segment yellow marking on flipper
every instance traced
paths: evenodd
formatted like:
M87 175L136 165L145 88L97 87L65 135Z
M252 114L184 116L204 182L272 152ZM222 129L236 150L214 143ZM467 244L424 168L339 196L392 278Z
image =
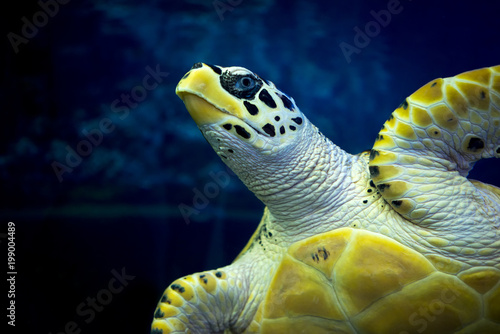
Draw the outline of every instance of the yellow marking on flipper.
M460 79L465 80L477 82L483 85L488 86L490 82L491 78L491 72L490 68L483 68L481 69L464 72L455 76L456 79Z
M407 182L403 181L390 181L386 183L380 183L376 185L378 189L385 199L389 199L388 200L400 198L405 194L412 188Z
M465 97L467 100L470 107L476 110L486 111L486 113L489 109L490 100L488 88L473 83L457 81L456 80L455 84Z
M199 283L203 288L206 292L210 293L214 292L217 286L217 283L215 277L209 272L204 272L198 274Z
M432 119L426 110L418 106L416 106L412 105L411 107L410 105L411 111L411 116L412 122L418 126L422 127L426 127L432 124Z
M410 122L410 110L408 102L405 100L394 112L398 118L408 122L409 120Z
M370 169L370 175L372 179L375 183L377 183L381 181L389 180L402 174L404 171L401 167L390 165L386 165L388 166L370 166L369 171Z
M481 124L483 122L483 118L482 117L479 113L475 111L471 111L470 116L470 121L475 124Z
M409 125L402 122L397 122L395 132L397 135L406 139L413 139L411 140L417 139L417 137L412 127Z
M392 114L389 119L384 123L384 128L393 129L396 123L396 119Z
M194 295L194 291L192 287L188 284L185 283L183 279L179 279L175 281L168 287L172 290L176 292L181 295L184 299L188 301L192 299Z
M180 313L179 308L173 306L165 303L160 303L155 314L155 318L158 319L162 319L172 317L177 315Z
M436 126L433 126L426 129L426 132L429 137L437 139L442 137L442 132L440 128Z
M379 134L374 145L374 148L393 148L397 145L396 144L392 138L390 137L392 136L384 136L383 134Z
M433 104L442 100L443 96L441 88L442 88L443 80L444 79L440 78L430 82L419 89L414 93L407 99L408 102L417 104L425 107Z
M453 131L457 129L458 123L458 119L456 115L444 104L439 104L441 105L435 106L430 108L430 111L436 123L447 130Z
M397 211L399 214L406 215L415 208L415 203L413 200L407 199L401 199L397 200L394 200L390 201L390 203L395 211Z
M451 85L445 85L445 92L446 102L449 106L452 109L456 112L459 117L464 118L468 118L468 104L465 98Z
M395 162L397 161L397 155L391 152L381 151L383 150L372 150L371 154L370 155L370 164L373 165L382 165Z
M500 75L498 74L494 76L492 80L491 87L493 91L499 93L500 91Z

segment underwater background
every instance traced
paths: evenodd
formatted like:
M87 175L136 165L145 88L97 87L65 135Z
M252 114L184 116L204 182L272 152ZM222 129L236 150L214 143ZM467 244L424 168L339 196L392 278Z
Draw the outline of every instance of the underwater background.
M224 66L241 65L274 82L283 92L293 97L301 110L331 141L353 154L370 148L383 123L404 98L434 78L452 76L467 70L500 64L500 3L489 1L393 1L274 1L228 0L212 1L42 0L16 2L2 12L4 70L1 83L0 206L0 241L2 268L7 268L7 222L15 223L16 327L8 327L14 333L148 333L155 307L165 287L180 276L229 264L247 242L260 220L263 206L222 163L204 139L174 91L177 83L196 61ZM500 187L500 160L480 161L470 176ZM4 296L4 311L10 301Z

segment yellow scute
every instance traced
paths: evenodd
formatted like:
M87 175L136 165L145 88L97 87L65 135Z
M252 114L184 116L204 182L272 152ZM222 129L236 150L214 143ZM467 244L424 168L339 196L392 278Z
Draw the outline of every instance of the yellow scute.
M441 88L443 83L443 79L439 78L430 82L419 89L407 99L411 102L425 107L435 103L442 100L443 96Z
M459 278L478 292L483 294L490 290L500 279L500 270L495 268L481 267L476 267L478 268L473 268L459 274Z
M422 279L436 270L425 257L387 237L373 233L359 230L356 236L351 240L350 245L338 262L334 269L334 285L348 315L354 316L379 299L401 289L412 282Z
M361 332L374 334L399 333L421 333L436 334L454 333L462 328L479 320L481 309L481 302L479 298L473 291L457 278L437 272L430 276L407 286L400 291L378 301L368 309L356 317L352 322Z
M269 319L274 319L283 317L287 317L291 318L295 317L310 316L331 319L340 320L344 318L339 308L339 304L336 298L330 281L322 274L317 270L294 259L290 255L285 255L274 277L267 295L265 299L264 314L264 318Z
M319 270L324 273L326 277L330 278L332 271L334 265L346 247L352 234L353 229L347 228L342 228L336 230L308 238L293 245L289 248L289 254L296 259L306 264Z
M309 317L305 317L289 319L284 318L268 320L267 318L263 323L259 333L264 334L333 334L331 333L340 334L355 334L355 332L351 330L349 325L343 322L339 322L329 321L328 319L314 318Z

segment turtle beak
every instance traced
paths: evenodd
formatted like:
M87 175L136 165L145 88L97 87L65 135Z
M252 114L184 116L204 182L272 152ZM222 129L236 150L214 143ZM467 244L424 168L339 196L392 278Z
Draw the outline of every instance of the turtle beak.
M223 112L212 105L202 98L196 95L189 93L177 93L178 95L183 101L187 109L191 116L198 126L216 123L228 115Z
M242 112L235 100L229 93L225 93L220 84L219 74L215 73L212 68L202 63L197 63L192 68L180 81L176 88L176 93L183 101L190 114L198 126L209 124L214 124L230 115L240 118Z

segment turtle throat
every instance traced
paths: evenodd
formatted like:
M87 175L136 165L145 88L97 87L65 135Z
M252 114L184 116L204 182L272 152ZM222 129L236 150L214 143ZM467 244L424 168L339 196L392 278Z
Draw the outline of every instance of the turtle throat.
M295 142L275 154L268 155L254 156L244 162L239 162L230 166L251 191L266 205L274 218L287 223L304 224L311 224L311 217L317 217L319 222L326 209L331 212L347 201L346 196L342 196L346 187L350 184L350 170L351 156L334 144L320 133L315 126L309 122ZM307 218L308 222L303 221Z

